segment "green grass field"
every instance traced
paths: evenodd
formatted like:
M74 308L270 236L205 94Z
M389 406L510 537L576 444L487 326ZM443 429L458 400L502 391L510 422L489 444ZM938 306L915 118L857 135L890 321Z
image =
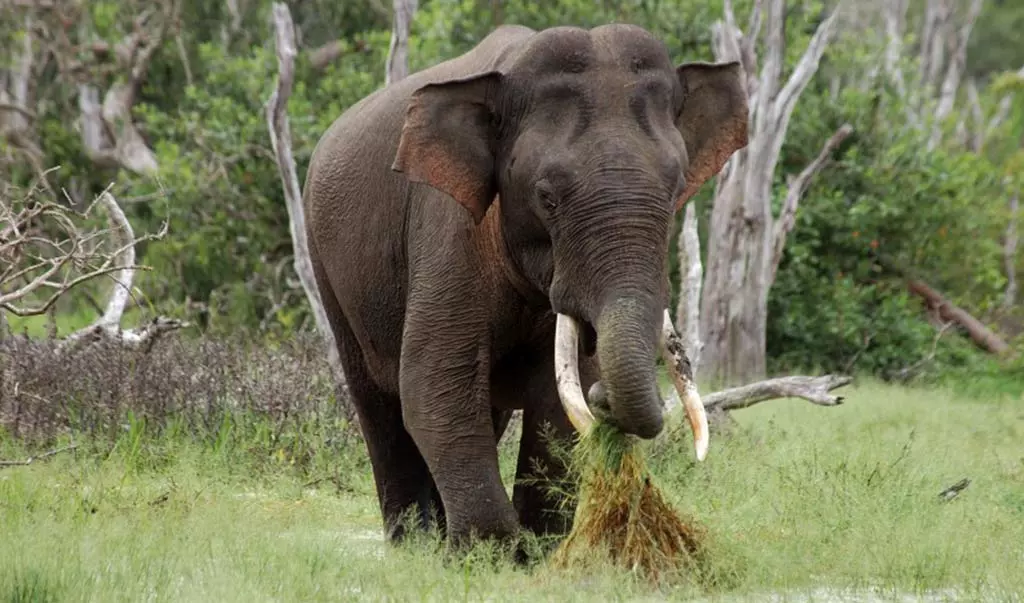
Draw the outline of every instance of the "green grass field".
M847 388L847 405L823 409L798 400L773 401L734 414L742 427L730 436L715 437L707 461L696 465L686 429L650 447L650 465L662 488L681 510L699 518L711 530L714 567L723 579L710 591L685 581L657 590L616 570L559 572L542 565L522 570L475 553L448 563L427 538L397 549L384 545L368 466L362 450L352 446L300 473L285 455L248 452L245 429L237 428L212 443L198 444L174 430L153 438L130 426L115 446L79 442L79 448L28 466L0 468L0 601L129 601L550 600L554 601L689 600L966 600L1019 601L1024 594L1024 400L966 399L951 394L871 385ZM972 484L951 502L940 502L938 492L967 476ZM27 453L17 442L0 439L0 458L18 458ZM503 451L503 469L511 474L511 447Z

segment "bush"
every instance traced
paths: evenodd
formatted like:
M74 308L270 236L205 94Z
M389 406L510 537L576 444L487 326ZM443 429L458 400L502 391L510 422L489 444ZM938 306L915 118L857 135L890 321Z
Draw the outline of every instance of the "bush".
M1005 282L1000 263L1000 237L1005 223L999 173L987 160L969 151L926 150L922 134L911 131L890 132L881 121L880 107L899 112L898 99L879 92L863 93L850 88L832 103L825 94L811 95L801 103L802 118L793 122L783 150L787 171L797 171L817 153L823 141L843 122L854 124L854 133L838 151L835 160L816 180L804 197L769 299L768 355L777 371L807 366L830 371L862 371L888 378L930 353L937 332L927 321L922 302L907 291L903 279L891 267L907 268L944 293L951 301L980 316L995 307ZM937 363L964 364L970 346L951 333L938 343Z
M312 337L297 337L275 349L245 341L165 337L148 352L102 342L59 357L55 351L60 340L33 340L15 336L0 343L0 429L11 436L43 446L67 435L83 434L113 442L128 429L157 430L178 429L203 442L223 437L225 424L240 420L261 421L272 428L264 443L269 447L300 447L306 455L312 455L308 440L300 437L302 430L313 428L334 432L334 439L353 437L359 430L350 425L346 399L339 400L319 341Z

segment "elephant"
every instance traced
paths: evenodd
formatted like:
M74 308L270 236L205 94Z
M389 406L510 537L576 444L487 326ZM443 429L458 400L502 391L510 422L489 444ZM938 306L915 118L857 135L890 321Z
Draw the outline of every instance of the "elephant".
M665 350L669 295L668 248L675 214L747 141L748 104L739 62L673 64L665 44L645 29L628 23L592 27L560 26L538 30L518 25L499 25L467 52L380 88L349 107L323 133L312 154L302 192L308 247L316 286L331 327L369 457L387 543L400 543L409 531L437 527L450 548L489 538L506 543L528 532L557 539L572 527L571 514L547 485L568 475L563 457L552 453L549 437L571 444L594 424L595 412L630 436L650 440L664 430L663 404L657 385L657 359ZM497 443L516 408L523 412L513 496L506 492L499 471ZM682 392L700 456L707 443L707 424L694 387Z

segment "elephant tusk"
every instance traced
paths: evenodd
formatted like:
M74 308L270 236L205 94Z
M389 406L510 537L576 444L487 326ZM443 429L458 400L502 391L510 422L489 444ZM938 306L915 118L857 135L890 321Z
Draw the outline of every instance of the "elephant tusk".
M684 361L683 348L678 335L675 330L669 311L665 309L664 316L662 334L661 350L670 376L681 401L689 423L694 435L694 444L698 461L703 461L707 454L709 443L709 433L707 417L702 401L696 386L688 375L684 374L682 366Z
M579 376L578 355L579 326L575 320L565 314L558 314L556 321L554 360L557 389L562 405L571 423L581 435L586 435L596 421L588 406L583 394Z

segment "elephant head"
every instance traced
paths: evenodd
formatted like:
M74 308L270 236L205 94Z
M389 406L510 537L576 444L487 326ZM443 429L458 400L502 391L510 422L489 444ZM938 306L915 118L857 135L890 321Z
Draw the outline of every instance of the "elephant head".
M651 439L663 429L662 407L657 387L655 362L667 318L668 288L668 248L674 213L747 142L748 107L739 63L672 63L665 45L640 27L616 24L591 30L561 26L536 33L502 61L499 69L459 79L425 85L413 93L393 167L412 181L429 184L459 201L479 225L497 195L505 261L532 289L545 295L556 314L556 365L563 404L577 428L585 430L594 420L580 390L575 363L579 335L586 354L597 354L610 420L625 432ZM694 427L706 450L706 421L691 383L690 392L680 392Z

